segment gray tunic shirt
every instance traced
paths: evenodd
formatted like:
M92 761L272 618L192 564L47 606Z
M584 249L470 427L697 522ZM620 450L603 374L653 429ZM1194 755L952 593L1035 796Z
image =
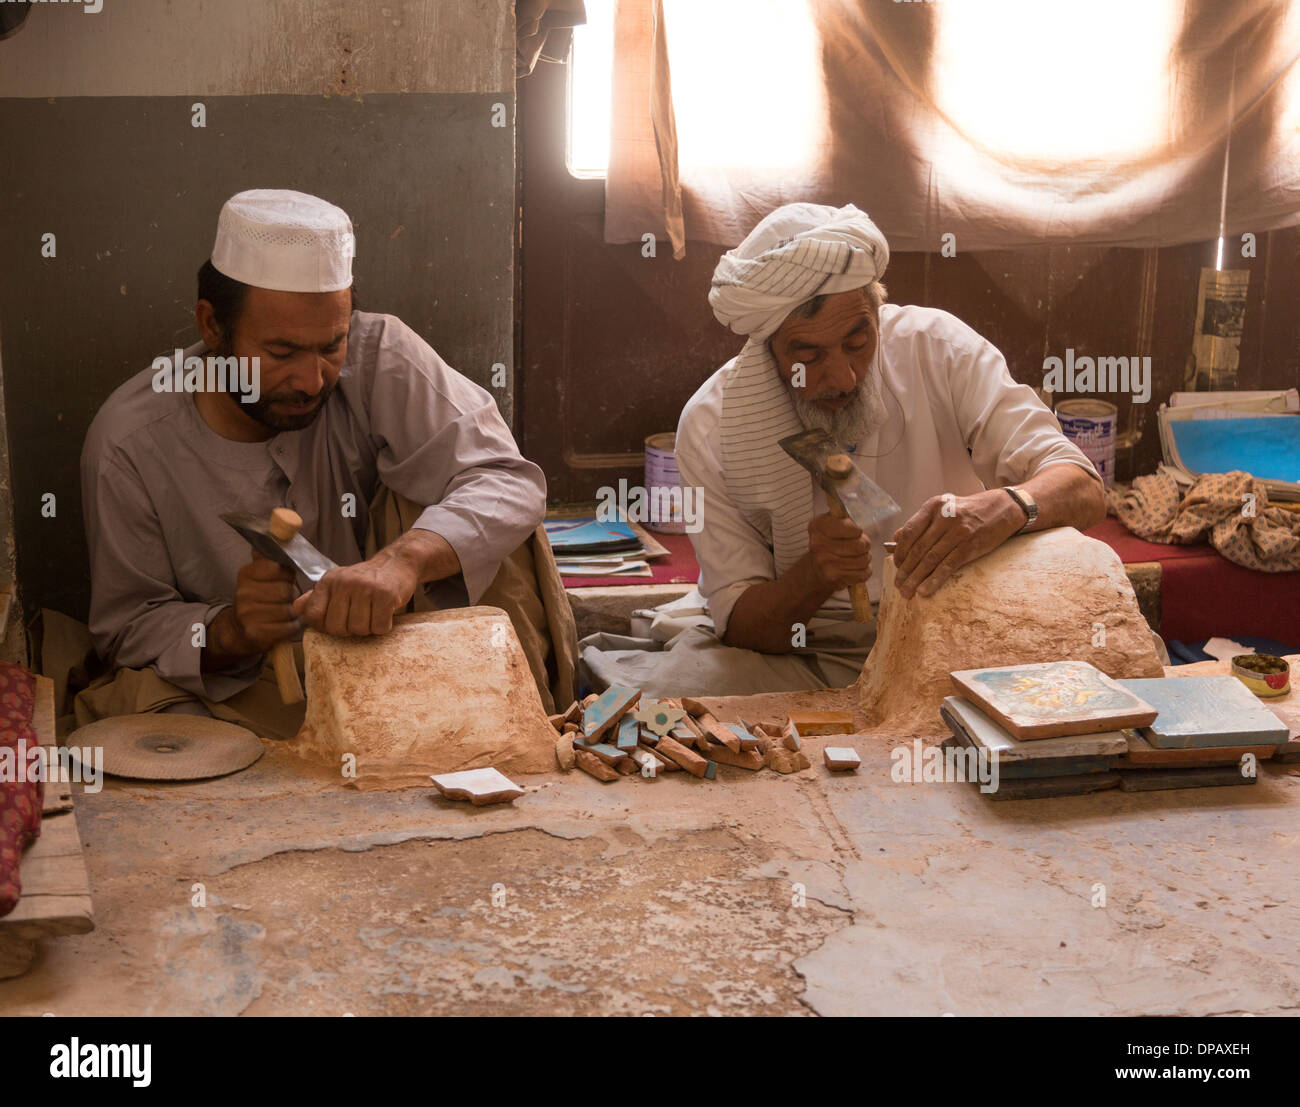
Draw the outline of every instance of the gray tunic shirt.
M439 606L478 601L504 559L526 539L545 515L545 480L539 468L522 457L490 394L449 367L417 334L393 316L354 312L339 383L310 427L251 444L227 440L206 425L189 393L155 392L152 367L130 379L109 397L90 426L81 458L82 493L91 569L90 631L99 654L119 667L154 667L161 677L190 692L223 701L257 680L260 658L230 673L201 672L194 623L207 624L233 600L236 572L251 559L250 546L218 517L224 512L247 511L266 516L275 506L289 506L303 517L302 535L341 566L362 561L370 502L381 485L426 506L415 525L446 538L460 560L462 575L442 585ZM204 354L201 343L185 354Z

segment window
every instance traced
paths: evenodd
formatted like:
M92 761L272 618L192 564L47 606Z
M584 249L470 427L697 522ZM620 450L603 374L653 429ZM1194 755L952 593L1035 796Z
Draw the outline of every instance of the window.
M681 172L716 169L792 170L811 166L817 159L825 127L825 97L818 35L806 4L797 0L745 0L743 10L731 3L664 0L669 40L669 58ZM568 168L575 177L605 177L609 161L612 87L614 0L586 0L588 23L575 29L569 79Z
M807 4L798 0L747 0L742 11L731 4L703 3L698 0L665 0L674 109L679 147L679 167L685 180L693 170L730 169L761 170L794 170L811 168L818 160L826 133L826 96L820 57L820 39Z
M574 28L572 50L569 68L569 96L566 157L570 173L579 178L603 178L606 174L609 161L612 88L613 28L614 0L586 0L587 23Z

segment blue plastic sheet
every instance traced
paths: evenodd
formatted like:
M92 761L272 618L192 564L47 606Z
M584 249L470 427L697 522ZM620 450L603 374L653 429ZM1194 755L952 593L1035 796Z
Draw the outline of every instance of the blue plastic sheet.
M1171 420L1169 424L1182 464L1194 474L1222 473L1238 470L1248 472L1257 479L1293 482L1300 482L1300 415L1244 418Z

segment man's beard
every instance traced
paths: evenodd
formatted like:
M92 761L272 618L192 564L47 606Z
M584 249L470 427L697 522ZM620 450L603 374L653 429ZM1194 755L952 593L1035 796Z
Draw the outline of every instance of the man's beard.
M305 393L293 390L261 395L255 403L239 404L247 415L264 426L277 432L295 431L304 429L314 422L321 413L325 403L335 386L335 382L325 382L315 397ZM317 404L310 411L294 414L278 414L271 409L271 405L278 403L301 404L314 400Z
M851 402L837 410L831 410L801 394L800 390L792 389L792 397L796 412L806 429L823 429L845 448L857 446L885 424L887 416L879 374L873 373L853 390ZM841 394L823 399L838 399Z
M274 393L261 393L255 402L245 403L240 396L230 395L230 400L245 414L260 424L278 433L305 429L317 419L337 382L327 380L315 397L296 390L284 390ZM272 405L278 403L302 404L314 400L318 401L310 411L297 414L278 414L271 410ZM225 341L214 352L219 357L233 357L233 343Z

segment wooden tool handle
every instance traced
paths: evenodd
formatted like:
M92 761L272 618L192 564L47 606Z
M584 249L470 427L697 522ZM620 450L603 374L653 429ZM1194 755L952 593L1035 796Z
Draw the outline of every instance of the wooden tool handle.
M833 479L839 481L846 479L852 474L853 468L851 458L846 454L841 453L830 455L826 461L826 473Z
M296 536L302 525L302 518L298 513L288 508L280 507L272 510L268 523L268 530L273 537L282 543L288 541Z
M865 583L860 583L850 586L849 593L855 621L865 624L872 621L871 607ZM833 480L841 481L852 475L852 460L845 454L833 454L826 460L826 473ZM828 497L831 514L837 518L848 518L847 514L838 498L833 496Z
M849 592L855 621L862 624L870 623L873 618L872 610L865 583L858 583L850 587Z
M270 653L280 695L283 703L289 704L303 701L306 697L298 674L292 641L281 641L273 646Z
M288 704L304 701L305 695L297 670L292 641L281 641L271 648L271 658L282 702ZM288 508L281 507L272 510L268 523L268 531L277 541L286 542L296 536L302 525L301 515Z

